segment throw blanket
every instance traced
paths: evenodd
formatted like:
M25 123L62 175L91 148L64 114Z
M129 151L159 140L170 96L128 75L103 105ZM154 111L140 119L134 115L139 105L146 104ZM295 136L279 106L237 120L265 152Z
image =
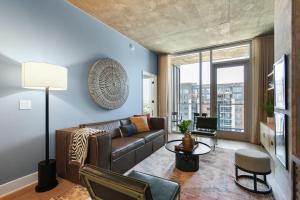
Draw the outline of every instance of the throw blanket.
M70 151L70 162L74 162L82 166L85 164L86 156L87 158L88 148L88 140L89 136L104 132L105 131L97 129L89 128L81 128L76 130L71 139Z

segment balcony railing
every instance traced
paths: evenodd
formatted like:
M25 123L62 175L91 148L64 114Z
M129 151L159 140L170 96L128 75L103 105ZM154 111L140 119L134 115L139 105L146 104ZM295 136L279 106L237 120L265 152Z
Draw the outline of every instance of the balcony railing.
M223 105L219 103L217 106L218 130L226 131L239 132L244 132L244 104L238 103L234 103ZM194 118L194 113L199 113L200 107L200 103L180 103L178 104L179 108L179 115L182 119L183 120L192 120L193 124ZM202 108L206 107L206 108L210 110L210 104L202 104ZM206 112L204 111L202 110L202 112ZM229 117L227 116L230 115Z
M218 103L217 108L218 128L218 130L226 131L239 132L244 132L244 120L240 120L240 118L244 119L244 104L238 103L233 103L224 105L220 103ZM231 124L228 124L228 122L231 122ZM238 118L238 120L235 119ZM238 108L240 109L235 109Z

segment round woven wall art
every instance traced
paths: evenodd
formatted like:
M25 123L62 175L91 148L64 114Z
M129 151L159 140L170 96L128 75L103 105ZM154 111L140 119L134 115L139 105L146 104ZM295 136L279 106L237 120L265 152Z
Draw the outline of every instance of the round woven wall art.
M129 92L128 76L121 64L114 60L109 58L104 58L97 61L91 68L89 72L88 81L89 90L90 94L95 102L102 107L108 109L115 109L120 107L126 102Z

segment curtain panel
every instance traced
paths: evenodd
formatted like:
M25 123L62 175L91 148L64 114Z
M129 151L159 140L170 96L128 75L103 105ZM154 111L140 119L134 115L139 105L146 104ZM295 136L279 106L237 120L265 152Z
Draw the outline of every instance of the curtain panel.
M267 36L263 37L259 37L252 40L251 51L251 85L252 85L251 89L252 97L251 130L250 143L260 144L260 123L261 121L265 122L267 117L267 116L263 109L263 105L271 94L267 91L268 85L267 75L273 70L274 58L274 36Z
M164 117L168 117L170 113L171 101L171 68L171 60L170 55L159 55L158 58L158 116Z

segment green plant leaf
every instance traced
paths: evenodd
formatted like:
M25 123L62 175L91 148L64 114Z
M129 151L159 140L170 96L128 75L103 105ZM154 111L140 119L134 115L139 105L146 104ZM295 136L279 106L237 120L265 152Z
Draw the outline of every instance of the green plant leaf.
M179 128L180 132L184 134L188 132L188 129L190 125L192 122L191 120L184 120L179 124L176 126Z

